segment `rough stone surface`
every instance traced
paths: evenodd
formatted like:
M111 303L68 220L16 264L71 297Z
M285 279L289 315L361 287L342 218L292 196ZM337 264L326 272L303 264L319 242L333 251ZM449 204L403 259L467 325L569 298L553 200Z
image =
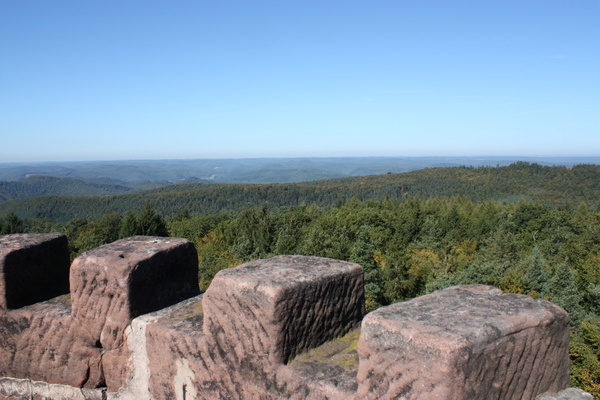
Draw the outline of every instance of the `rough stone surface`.
M358 396L362 399L441 399L454 400L533 399L536 395L548 391L554 392L566 388L569 382L569 359L568 348L569 334L567 313L557 306L542 300L534 300L526 296L502 293L499 289L481 285L467 285L444 290L406 302L385 307L368 314L363 321L359 347Z
M60 383L80 387L96 387L105 385L100 364L102 351L96 347L96 341L81 327L71 322L71 305L66 295L53 300L36 304L6 313L0 316L0 375L44 381L54 383Z
M68 246L66 236L61 234L14 234L0 237L0 376L7 376L32 379L83 387L96 387L104 384L100 362L102 353L96 346L96 342L86 331L71 323L71 304L67 295L52 297L69 292L69 263Z
M536 400L593 400L593 396L590 394L580 389L573 388L569 388L557 393L546 393L536 397Z
M46 382L33 381L28 379L0 378L0 400L106 400L106 389L88 389L56 384L50 384Z
M343 335L358 325L363 315L363 269L357 264L318 257L292 256L280 256L251 262L232 269L220 271L215 277L204 297L205 322L203 328L205 334L213 337L241 360L249 354L268 358L272 364L285 363L292 357L307 349L315 347L332 338ZM249 333L261 340L248 341ZM231 336L219 337L223 334Z
M0 376L9 376L70 385L78 387L98 387L104 385L101 362L102 352L96 345L96 341L83 327L72 323L70 303L66 295L53 300L36 304L6 313L0 316Z
M329 341L316 348L307 351L297 356L286 365L279 368L278 373L278 385L285 388L289 395L288 400L301 400L309 398L320 399L343 400L354 399L357 388L357 382L356 378L358 366L357 342L360 335L360 327L343 336Z
M196 398L201 399L220 399L220 389L228 384L231 374L215 365L215 349L208 349L202 329L203 318L202 299L203 295L199 295L170 308L153 314L152 319L146 326L146 346L155 350L148 353L148 371L153 380L149 385L149 391L153 399L167 398L172 399Z
M1 290L6 308L0 308L0 374L16 378L24 378L84 388L108 387L112 391L118 390L129 372L131 354L125 340L125 332L135 317L170 305L199 292L197 274L197 255L193 244L185 239L138 237L121 240L86 253L75 260L70 272L72 294L47 300L48 292L42 292L44 301L29 305L13 294L14 288L33 287L31 283L41 281L51 287L57 287L47 271L60 270L68 293L69 283L69 266L66 236L58 234L41 235L25 234L0 237L0 261L3 268Z
M291 393L278 385L277 370L295 354L343 334L358 326L363 313L362 268L356 264L316 257L282 256L244 264L236 268L220 271L205 294L189 301L185 306L174 308L147 326L147 346L156 350L149 353L149 364L152 377L151 392L153 398L243 399L254 398L270 399L287 398ZM284 382L284 386L301 387L301 383Z
M69 292L69 266L70 262L66 235L57 233L47 234L14 234L0 236L0 310L15 309L49 299Z
M73 316L77 323L84 327L104 351L102 362L106 384L111 391L115 391L122 387L128 372L129 351L125 343L125 331L135 317L166 307L199 292L197 275L198 271L196 250L191 242L185 239L137 236L110 243L85 253L74 260L70 273Z

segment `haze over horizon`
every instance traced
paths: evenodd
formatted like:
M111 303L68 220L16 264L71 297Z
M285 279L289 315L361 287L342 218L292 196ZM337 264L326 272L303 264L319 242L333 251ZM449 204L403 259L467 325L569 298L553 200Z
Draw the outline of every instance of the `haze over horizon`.
M244 2L237 0L217 2L108 0L100 2L26 0L0 3L0 139L0 163L61 161L372 156L476 156L579 157L600 155L600 81L597 70L600 60L600 2L593 0L547 0L488 2L460 1L263 1Z

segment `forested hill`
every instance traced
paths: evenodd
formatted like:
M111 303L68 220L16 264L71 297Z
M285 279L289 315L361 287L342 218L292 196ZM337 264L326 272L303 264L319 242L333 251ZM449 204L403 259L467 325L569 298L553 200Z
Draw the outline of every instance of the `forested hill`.
M90 195L97 196L122 194L132 192L132 188L117 184L97 183L90 183L72 178L61 178L49 176L33 175L19 181L0 181L0 202L8 200L47 195L58 195L65 196Z
M321 206L333 205L354 197L363 200L401 199L413 196L426 197L440 197L465 196L476 202L489 199L501 202L513 202L525 200L557 204L587 202L597 202L600 197L600 165L579 165L569 168L518 162L505 167L463 167L433 168L404 173L355 177L291 184L178 184L138 193L114 196L92 196L82 197L46 196L0 202L0 216L13 212L23 218L41 218L65 222L77 217L96 219L106 214L140 210L148 203L165 216L174 215L181 212L211 214L226 211L239 211L255 205L266 204L270 207L291 206L303 204L315 204Z

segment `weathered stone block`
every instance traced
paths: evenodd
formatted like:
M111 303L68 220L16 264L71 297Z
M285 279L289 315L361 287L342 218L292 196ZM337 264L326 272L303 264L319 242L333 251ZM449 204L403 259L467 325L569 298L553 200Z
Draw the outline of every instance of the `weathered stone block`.
M148 385L151 398L243 399L252 398L270 399L289 398L287 382L279 387L275 371L290 357L298 352L345 333L359 324L363 311L362 268L356 264L316 257L282 256L264 260L260 260L219 272L206 293L169 308L135 319L133 329L145 329L144 339L135 339L136 335L130 334L130 339L145 340L148 351L147 368L152 378Z
M123 385L123 380L127 373L127 363L129 353L125 345L124 331L135 317L172 305L199 292L198 282L197 253L192 243L187 239L137 236L110 243L85 253L74 260L71 270L72 313L75 321L85 327L96 340L105 353L102 361L107 386L112 392Z
M134 321L133 329L145 331L144 335L130 335L130 339L138 340L132 347L143 347L138 344L143 340L148 351L147 366L149 380L146 384L149 393L146 397L156 399L218 399L233 389L230 383L232 375L236 374L235 370L225 372L219 365L219 355L208 347L202 331L203 316L202 305L202 294L171 307L139 318ZM139 384L130 386L144 387L143 381Z
M216 346L225 346L221 350L231 354L232 360L243 364L245 360L261 358L273 365L286 362L292 357L306 349L313 348L332 338L343 335L358 325L363 315L363 271L361 265L319 257L295 256L278 256L272 258L250 262L235 268L220 271L215 277L203 298L205 335L215 338Z
M14 234L0 236L0 310L15 309L49 299L69 292L69 267L70 263L67 239L65 235L57 233L47 234Z
M98 387L104 385L101 362L102 352L96 345L96 341L82 326L72 323L70 303L66 295L52 300L25 307L0 315L0 376L8 376L69 385L77 387Z
M452 400L533 399L536 395L548 391L555 392L567 387L569 382L569 318L564 310L544 300L534 300L527 296L503 293L498 289L481 285L466 285L435 292L430 295L382 308L367 315L363 322L359 344L358 399L438 399Z

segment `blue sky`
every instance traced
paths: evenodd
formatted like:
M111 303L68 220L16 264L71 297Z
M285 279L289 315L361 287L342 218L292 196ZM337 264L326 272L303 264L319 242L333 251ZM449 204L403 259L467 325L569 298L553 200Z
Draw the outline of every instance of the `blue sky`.
M0 162L134 159L338 156L600 155L600 0L357 1L301 0L256 1L0 0Z

